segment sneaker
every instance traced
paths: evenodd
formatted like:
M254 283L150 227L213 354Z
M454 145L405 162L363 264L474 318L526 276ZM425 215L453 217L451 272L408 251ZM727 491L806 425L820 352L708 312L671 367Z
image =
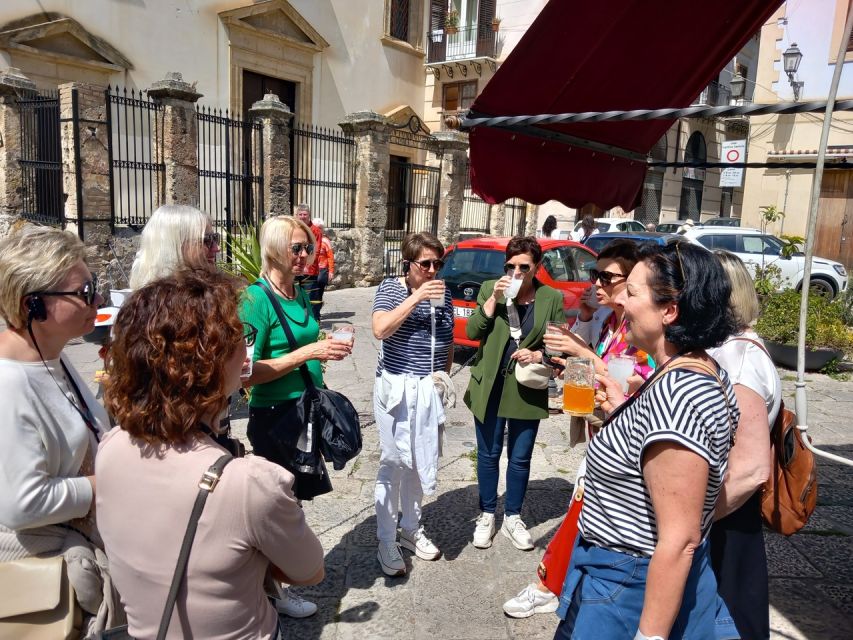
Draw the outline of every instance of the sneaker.
M506 615L515 618L526 618L538 613L554 613L558 607L559 601L556 595L548 591L541 591L535 584L530 584L515 597L509 600L503 605L503 609Z
M383 572L389 576L396 576L405 575L406 571L406 566L400 550L400 545L396 541L392 542L379 542L377 557Z
M417 530L411 531L402 528L400 535L400 546L413 552L418 558L429 561L434 560L440 557L441 552L433 542L424 534L424 529L421 525Z
M531 537L527 529L525 524L521 519L519 515L509 515L504 518L501 531L506 537L510 539L513 545L520 550L531 550L534 548Z
M317 611L317 606L315 603L305 600L288 588L285 588L280 590L281 598L273 598L275 607L279 613L292 618L305 618L314 615Z
M473 537L473 546L477 548L484 549L489 548L492 543L492 539L495 534L495 517L493 513L482 512L476 521L476 525Z

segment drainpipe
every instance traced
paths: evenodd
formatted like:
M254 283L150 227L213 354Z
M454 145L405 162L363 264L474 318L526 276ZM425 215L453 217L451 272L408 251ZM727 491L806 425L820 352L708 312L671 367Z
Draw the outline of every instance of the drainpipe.
M787 204L790 180L792 171L788 168L785 172L785 189L784 193L783 202L782 212L785 213L787 212ZM784 234L784 226L785 216L783 215L781 219L779 232L780 236Z

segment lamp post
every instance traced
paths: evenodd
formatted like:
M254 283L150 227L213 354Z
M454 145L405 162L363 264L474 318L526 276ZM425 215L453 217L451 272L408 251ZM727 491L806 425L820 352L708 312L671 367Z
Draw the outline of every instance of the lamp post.
M741 100L744 98L746 81L744 77L737 71L729 83L731 94L731 98L734 100Z
M796 43L792 43L783 53L783 68L788 78L793 91L795 101L800 100L800 95L804 82L795 79L797 71L803 56Z

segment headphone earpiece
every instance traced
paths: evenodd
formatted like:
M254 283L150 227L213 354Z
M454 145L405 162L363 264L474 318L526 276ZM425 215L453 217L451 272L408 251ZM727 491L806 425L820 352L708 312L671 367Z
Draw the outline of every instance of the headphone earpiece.
M410 261L403 261L402 266L403 271L404 275L409 273L411 264Z
M42 297L38 295L30 295L26 301L28 312L28 322L37 321L42 322L47 319L47 313L44 301Z

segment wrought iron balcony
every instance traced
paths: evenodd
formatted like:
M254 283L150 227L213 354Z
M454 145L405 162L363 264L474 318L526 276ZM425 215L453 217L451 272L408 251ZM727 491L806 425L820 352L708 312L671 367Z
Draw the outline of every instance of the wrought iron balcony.
M428 51L427 62L432 63L451 61L459 61L476 58L495 58L497 50L497 39L498 33L492 29L491 23L460 28L452 34L440 29L427 32L426 39Z
M720 83L716 81L712 81L691 104L691 106L725 106L729 105L731 97L731 92L728 86Z

